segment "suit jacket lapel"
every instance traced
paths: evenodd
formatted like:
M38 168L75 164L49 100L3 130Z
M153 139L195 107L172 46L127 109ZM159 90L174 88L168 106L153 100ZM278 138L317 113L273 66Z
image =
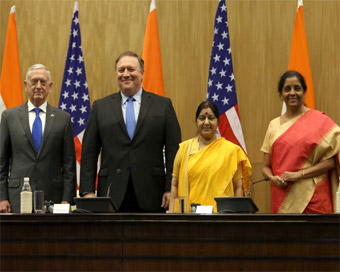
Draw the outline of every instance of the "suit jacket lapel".
M137 135L136 134L141 127L144 119L150 107L151 103L151 95L147 92L143 91L145 90L143 88L142 97L142 98L140 110L136 126L135 133L133 134Z
M28 111L28 107L27 102L18 108L18 113L20 120L22 126L28 139L31 144L31 145L35 152L35 146L33 140L32 135L29 124Z
M122 100L120 92L116 93L113 93L111 101L112 107L111 107L122 129L129 138L124 119L122 111Z
M45 127L44 128L43 136L38 156L40 154L43 149L46 142L49 134L54 123L56 112L55 114L55 109L49 106L51 105L47 104L46 113Z

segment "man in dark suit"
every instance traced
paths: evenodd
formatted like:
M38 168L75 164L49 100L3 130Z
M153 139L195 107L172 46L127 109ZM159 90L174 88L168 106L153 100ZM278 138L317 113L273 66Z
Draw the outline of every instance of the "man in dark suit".
M44 195L46 200L51 200L55 203L73 203L73 198L76 194L76 164L74 143L70 115L62 110L50 106L47 102L47 96L51 92L52 84L50 73L45 65L37 64L29 68L24 83L29 99L25 104L4 111L1 118L0 145L0 212L11 212L16 213L20 212L20 193L23 185L24 177L29 177L32 191L39 190L44 190Z
M116 61L115 67L120 91L94 102L92 108L83 139L80 180L80 195L88 197L95 196L95 186L98 155L102 150L100 170L98 176L97 196L110 196L120 212L159 212L168 207L171 185L171 178L174 158L176 154L181 137L179 124L170 99L147 92L142 87L144 64L143 60L135 53L129 51L120 55ZM165 163L163 155L165 153Z

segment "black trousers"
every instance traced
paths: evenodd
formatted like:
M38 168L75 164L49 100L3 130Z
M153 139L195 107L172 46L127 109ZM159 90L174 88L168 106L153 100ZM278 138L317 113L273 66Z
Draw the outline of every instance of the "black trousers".
M126 192L122 203L119 209L118 208L118 212L135 212L139 213L140 212L144 212L140 207L138 203L137 199L133 185L132 179L131 175L130 175Z

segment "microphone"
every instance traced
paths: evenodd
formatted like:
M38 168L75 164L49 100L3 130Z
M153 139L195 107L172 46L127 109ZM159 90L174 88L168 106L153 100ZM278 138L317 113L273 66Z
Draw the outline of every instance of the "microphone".
M107 190L106 197L110 197L110 193L112 184L113 183L112 181L109 185L108 189Z
M110 195L111 187L116 178L114 177L110 184L109 185L106 192L106 197L110 197ZM119 174L121 170L119 169L117 169L117 174Z
M251 189L253 185L254 184L264 181L268 181L269 179L267 176L266 178L259 180L256 181L251 183L251 184L248 191L247 196L248 198L250 196L251 190Z
M50 201L45 200L44 202L45 212L48 213L54 214L53 213L54 209L54 205L53 201L50 200Z

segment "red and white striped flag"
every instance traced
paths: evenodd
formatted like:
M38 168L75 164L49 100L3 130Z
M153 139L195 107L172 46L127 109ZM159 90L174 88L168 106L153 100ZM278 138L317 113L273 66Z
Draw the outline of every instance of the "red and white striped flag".
M6 38L2 68L0 83L0 118L3 111L10 108L23 104L23 97L21 76L20 69L19 57L18 48L17 31L15 17L15 6L12 6L10 13L7 30L7 34Z
M246 148L241 125L239 116L236 91L235 80L234 76L228 27L227 16L227 9L224 0L220 0L216 14L215 21L214 38L212 48L211 60L210 64L208 84L207 100L213 102L217 105L220 114L219 129L220 135L232 142L238 145L246 152Z
M90 113L90 100L86 78L85 68L81 43L81 37L78 13L78 2L75 2L70 35L69 44L61 89L59 104L59 108L69 113L71 117L76 153L77 165L77 182L79 187L80 164L81 158L82 140L87 121Z

